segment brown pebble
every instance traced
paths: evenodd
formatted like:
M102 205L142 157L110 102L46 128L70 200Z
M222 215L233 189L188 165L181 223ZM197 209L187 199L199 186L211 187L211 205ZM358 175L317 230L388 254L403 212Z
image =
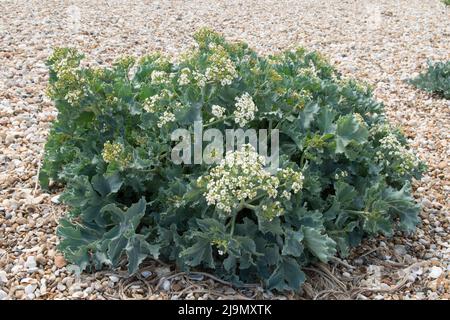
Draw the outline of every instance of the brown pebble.
M47 261L43 255L42 254L38 254L40 255L37 255L36 259L37 263L38 263L43 266L46 265Z
M438 168L443 170L444 169L447 167L447 163L444 161L443 161L438 164Z
M67 264L66 260L65 259L62 255L56 255L54 259L54 263L57 268L62 268L66 266Z
M23 224L27 224L27 219L22 217L21 217L17 219L16 222L21 225Z
M16 299L21 299L23 297L24 293L24 291L22 290L16 290L14 294Z
M174 291L178 291L181 290L182 286L178 283L174 283L172 286L172 290Z

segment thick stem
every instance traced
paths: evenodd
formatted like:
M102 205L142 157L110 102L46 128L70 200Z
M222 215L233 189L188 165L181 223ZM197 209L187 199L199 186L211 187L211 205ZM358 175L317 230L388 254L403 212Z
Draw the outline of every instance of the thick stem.
M235 225L237 214L238 211L236 210L233 214L231 220L230 237L231 238L232 236L233 238Z
M257 207L253 205L249 204L246 203L244 206L246 208L252 210L256 210Z
M307 152L309 148L307 146L304 150L300 159L300 167L303 168L305 163L305 159L306 153Z
M239 211L243 209L246 205L245 201L243 200L242 199L239 205L236 209L233 210L232 215L230 222L231 226L230 233L230 237L232 237L234 233L234 229L237 215Z

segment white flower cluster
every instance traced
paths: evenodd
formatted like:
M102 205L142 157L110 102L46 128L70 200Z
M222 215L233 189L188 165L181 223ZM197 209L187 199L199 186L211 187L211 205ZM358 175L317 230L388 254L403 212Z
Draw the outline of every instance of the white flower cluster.
M206 84L207 80L206 76L201 73L197 72L198 71L194 71L192 72L194 80L200 88L204 87Z
M219 165L213 168L207 176L199 179L206 179L207 183L204 195L209 205L216 205L218 209L230 214L233 209L237 208L242 201L254 199L259 191L266 191L270 198L277 196L277 188L279 185L279 181L277 177L273 176L263 168L265 159L257 154L251 145L245 145L238 151L233 152L229 151Z
M168 111L164 111L162 115L159 118L157 124L158 128L162 128L165 125L170 122L174 122L175 121L175 117L174 113Z
M156 103L161 99L159 95L155 95L145 99L143 105L143 109L147 112L152 113L156 111Z
M64 99L71 104L77 104L80 100L85 94L83 85L86 83L86 79L81 76L80 71L80 67L76 65L74 61L72 56L62 59L54 64L53 69L57 73L58 81L55 82L53 86L55 90L63 90L67 92L64 97ZM52 97L52 90L50 87L48 93Z
M395 134L390 133L379 141L380 143L380 150L376 151L375 160L387 166L391 165L396 165L398 166L397 170L400 175L404 175L413 170L419 165L419 159L409 150L404 147L398 140Z
M64 99L66 99L70 104L74 104L79 102L79 101L82 97L84 95L82 91L83 90L72 90L74 91L70 91L65 95Z
M222 86L230 85L234 79L238 76L235 66L233 62L226 51L223 47L214 43L210 43L209 48L212 52L211 56L209 56L208 61L210 63L210 67L207 68L205 72L206 79L210 81L216 81L220 82Z
M225 113L226 109L225 108L218 105L213 105L212 108L212 112L213 116L214 116L218 118L222 118Z
M180 75L178 79L178 84L181 86L188 85L190 82L190 78L189 80L190 73L191 73L189 68L184 68L180 71Z
M184 86L190 84L191 82L191 78L193 79L194 83L196 83L198 87L203 88L206 84L207 80L208 80L205 75L194 70L188 69L190 68L184 67L180 72L179 78L178 79L178 83L180 86Z
M388 123L381 123L383 124L377 124L370 127L369 132L372 136L378 135L376 134L384 133L384 134L389 132L392 130Z
M228 241L223 239L213 239L211 242L212 245L217 247L218 249L218 254L220 255L224 255L228 248Z
M279 195L288 200L291 198L291 192L296 193L300 191L303 185L303 176L301 172L297 172L290 168L284 169L280 169L276 176L271 174L264 169L265 157L259 156L253 147L247 144L243 146L240 150L233 152L229 151L219 165L213 168L208 175L199 178L199 184L203 183L206 190L204 194L208 205L214 205L220 210L226 213L230 213L244 203L248 203L255 199L259 193L267 196L267 198L276 200ZM264 216L270 217L270 220L277 216L281 215L284 211L279 201L271 201L271 204L264 204L261 206Z
M102 156L105 162L109 163L118 160L122 155L124 151L124 148L122 144L108 141L104 144L103 152L102 150Z
M271 221L276 217L282 216L283 215L285 210L284 209L281 204L280 201L276 201L266 205L265 204L261 206L262 211L262 215L268 220ZM289 198L290 200L290 195Z
M170 82L170 78L169 74L163 71L155 70L151 72L151 83L155 85L167 84Z
M114 142L107 141L104 145L103 147L102 156L103 160L107 163L116 163L123 167L125 167L129 164L132 159L132 155L125 152L125 148L123 144L122 143Z
M316 70L310 67L305 67L307 68L302 68L297 72L298 76L309 77L316 77Z
M302 110L308 101L310 101L312 98L313 97L311 92L307 90L303 89L302 89L298 92L294 92L292 93L292 97L297 100L298 100L298 103L295 107L298 109Z
M338 180L341 178L345 178L348 177L348 173L345 169L344 171L338 171L335 175L335 179Z
M166 89L163 89L157 94L153 96L146 98L143 103L143 108L146 112L153 113L157 111L158 107L157 105L159 101L163 100L164 99L169 99L173 97L173 93Z
M290 182L292 191L295 193L297 193L302 189L304 177L301 171L295 171L291 168L287 168L285 169L281 169L278 174L279 175L281 180Z
M178 110L184 107L180 102L170 103L169 100L174 96L168 89L162 89L160 93L150 97L146 98L143 103L143 108L146 112L153 113L159 113L161 114L158 119L157 126L159 128L161 128L168 123L173 122L176 120L175 116L174 111ZM159 103L163 100L167 100L167 103Z
M299 98L308 99L312 99L312 94L309 90L301 89L299 93L297 94L299 94Z
M66 57L61 59L54 64L53 67L56 73L60 74L60 73L68 71L72 71L74 72L80 70L80 69L76 62L75 56L76 52L71 52Z
M257 107L253 101L251 95L246 92L240 97L235 97L236 103L235 105L236 109L234 112L235 122L241 127L243 127L249 122L255 118L255 114L258 110Z
M107 163L114 163L119 165L122 167L126 167L132 160L132 154L126 152L125 148L123 144L118 142L114 142L106 141L103 147L102 156L103 160Z

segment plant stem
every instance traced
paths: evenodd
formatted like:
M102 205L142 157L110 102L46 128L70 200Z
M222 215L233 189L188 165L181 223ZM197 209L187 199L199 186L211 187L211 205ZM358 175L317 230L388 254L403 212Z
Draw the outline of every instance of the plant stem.
M233 236L234 232L235 225L237 213L238 211L237 209L233 214L231 219L231 223L230 236L231 237Z
M308 152L309 147L306 147L304 150L300 159L300 167L303 168L305 161L305 157L307 150Z
M253 205L246 203L245 202L244 207L251 210L256 210L257 207Z
M360 214L364 214L368 212L366 211L351 210L346 209L345 211L351 213Z
M208 123L204 125L203 124L203 128L206 128L207 127L215 124L229 119L233 117L231 116L227 116L227 117L215 120L215 121Z

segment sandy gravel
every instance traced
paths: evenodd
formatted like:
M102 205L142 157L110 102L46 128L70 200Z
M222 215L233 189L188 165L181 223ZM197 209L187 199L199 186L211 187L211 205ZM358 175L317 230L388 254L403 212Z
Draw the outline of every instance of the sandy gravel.
M55 110L44 94L48 77L44 62L54 46L75 46L86 53L91 63L106 65L122 54L141 55L157 49L175 56L192 44L191 34L201 26L208 26L223 33L230 40L244 40L260 53L271 53L300 45L312 50L319 50L345 74L373 84L377 98L385 103L391 121L402 127L417 153L430 167L422 181L415 183L415 196L423 206L423 222L416 234L406 237L399 235L391 239L380 238L368 241L354 251L350 259L312 268L307 273L316 281L308 281L301 296L285 295L278 298L428 299L448 299L450 295L450 166L450 101L430 96L404 83L405 79L416 75L425 68L427 60L450 60L450 9L438 0L384 0L270 1L264 0L196 1L17 1L0 0L0 299L95 299L128 298L171 299L241 298L273 298L272 294L256 288L236 291L203 274L180 275L167 279L173 272L170 267L151 261L137 277L129 278L120 270L78 275L57 252L55 230L57 220L66 208L51 202L53 195L43 194L36 185L36 173L50 124L56 115Z

